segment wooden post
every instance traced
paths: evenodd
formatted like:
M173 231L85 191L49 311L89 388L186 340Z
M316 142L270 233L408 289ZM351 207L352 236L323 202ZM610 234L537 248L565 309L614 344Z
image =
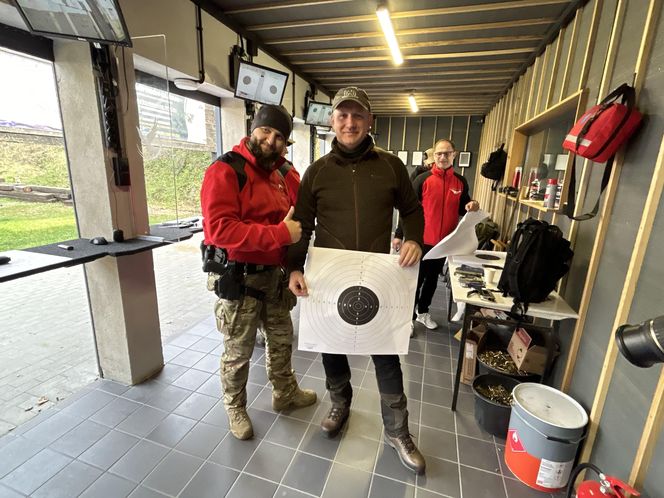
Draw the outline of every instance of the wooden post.
M638 274L641 267L661 196L664 183L664 137L660 146L659 154L644 211L628 273L629 278L623 289L623 296L627 291L631 292L630 305L638 278ZM642 435L629 478L629 483L636 488L642 488L650 464L655 446L659 440L664 419L664 368L660 376L651 404ZM624 312L626 320L629 308ZM631 276L633 268L636 274Z
M580 461L588 461L591 455L598 428L614 369L617 349L612 339L608 347L590 415L590 428L581 454ZM652 223L648 217L648 209L646 209L637 236L635 247L614 324L619 324L626 320L631 304L643 257L639 251L645 251L649 238ZM661 6L661 0L651 0L645 25L640 49L636 64L636 75L635 86L637 102L645 78L645 74ZM608 230L608 221L611 211L624 158L624 147L617 156L614 162L614 166L607 190L607 195L602 211L594 248L602 247ZM656 187L657 180L653 180L647 202L656 196L657 200L651 210L656 210L661 192L661 185ZM598 262L591 273L590 268L584 291L584 295L589 282L594 282L597 271ZM598 254L594 249L593 258ZM660 161L658 157L658 166Z

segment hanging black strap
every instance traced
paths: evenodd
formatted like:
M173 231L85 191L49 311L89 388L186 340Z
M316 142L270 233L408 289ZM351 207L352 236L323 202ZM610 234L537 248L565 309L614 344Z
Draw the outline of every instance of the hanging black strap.
M241 191L245 185L247 180L247 176L245 170L245 164L246 162L242 155L233 151L228 151L216 160L222 161L232 167L236 174L238 179L239 191Z
M568 195L568 199L564 209L564 214L570 219L578 221L585 221L591 219L597 215L602 195L608 184L611 174L615 155L610 157L606 164L602 178L600 191L595 205L591 211L578 216L574 216L574 213L576 205L576 174L575 170L576 154L571 167Z

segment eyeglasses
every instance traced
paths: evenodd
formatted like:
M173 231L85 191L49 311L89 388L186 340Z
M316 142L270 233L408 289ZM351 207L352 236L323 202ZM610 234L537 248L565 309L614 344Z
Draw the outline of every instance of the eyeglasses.
M441 152L436 152L435 151L434 156L439 158L439 157L443 156L447 157L451 157L455 152L456 151L443 151Z

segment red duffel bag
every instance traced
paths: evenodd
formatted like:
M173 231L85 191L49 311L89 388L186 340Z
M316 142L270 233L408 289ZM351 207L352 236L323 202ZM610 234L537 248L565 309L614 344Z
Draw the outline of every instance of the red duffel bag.
M616 151L621 147L638 128L642 119L641 113L634 107L635 101L635 89L627 84L623 84L612 92L597 105L588 110L574 125L563 142L563 148L577 155L599 163L607 162L598 199L594 208L591 212L575 217L573 215L575 208L575 157L570 174L570 184L567 203L563 212L569 217L580 221L590 219L597 214L602 193L608 184Z

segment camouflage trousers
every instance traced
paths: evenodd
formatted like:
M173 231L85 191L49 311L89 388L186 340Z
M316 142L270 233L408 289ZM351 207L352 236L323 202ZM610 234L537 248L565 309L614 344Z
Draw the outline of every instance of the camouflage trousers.
M246 385L248 378L250 361L254 348L258 324L262 322L266 337L266 360L265 364L268 378L273 385L273 397L287 399L294 395L298 386L291 365L293 330L290 311L294 305L295 298L285 285L280 268L244 276L244 285L265 293L265 299L259 300L250 296L244 296L239 300L218 299L215 305L215 314L217 321L217 327L223 335L224 351L221 357L221 366L220 373L223 390L223 400L226 407L245 407L247 402ZM208 288L213 288L216 275L210 274L208 281Z

